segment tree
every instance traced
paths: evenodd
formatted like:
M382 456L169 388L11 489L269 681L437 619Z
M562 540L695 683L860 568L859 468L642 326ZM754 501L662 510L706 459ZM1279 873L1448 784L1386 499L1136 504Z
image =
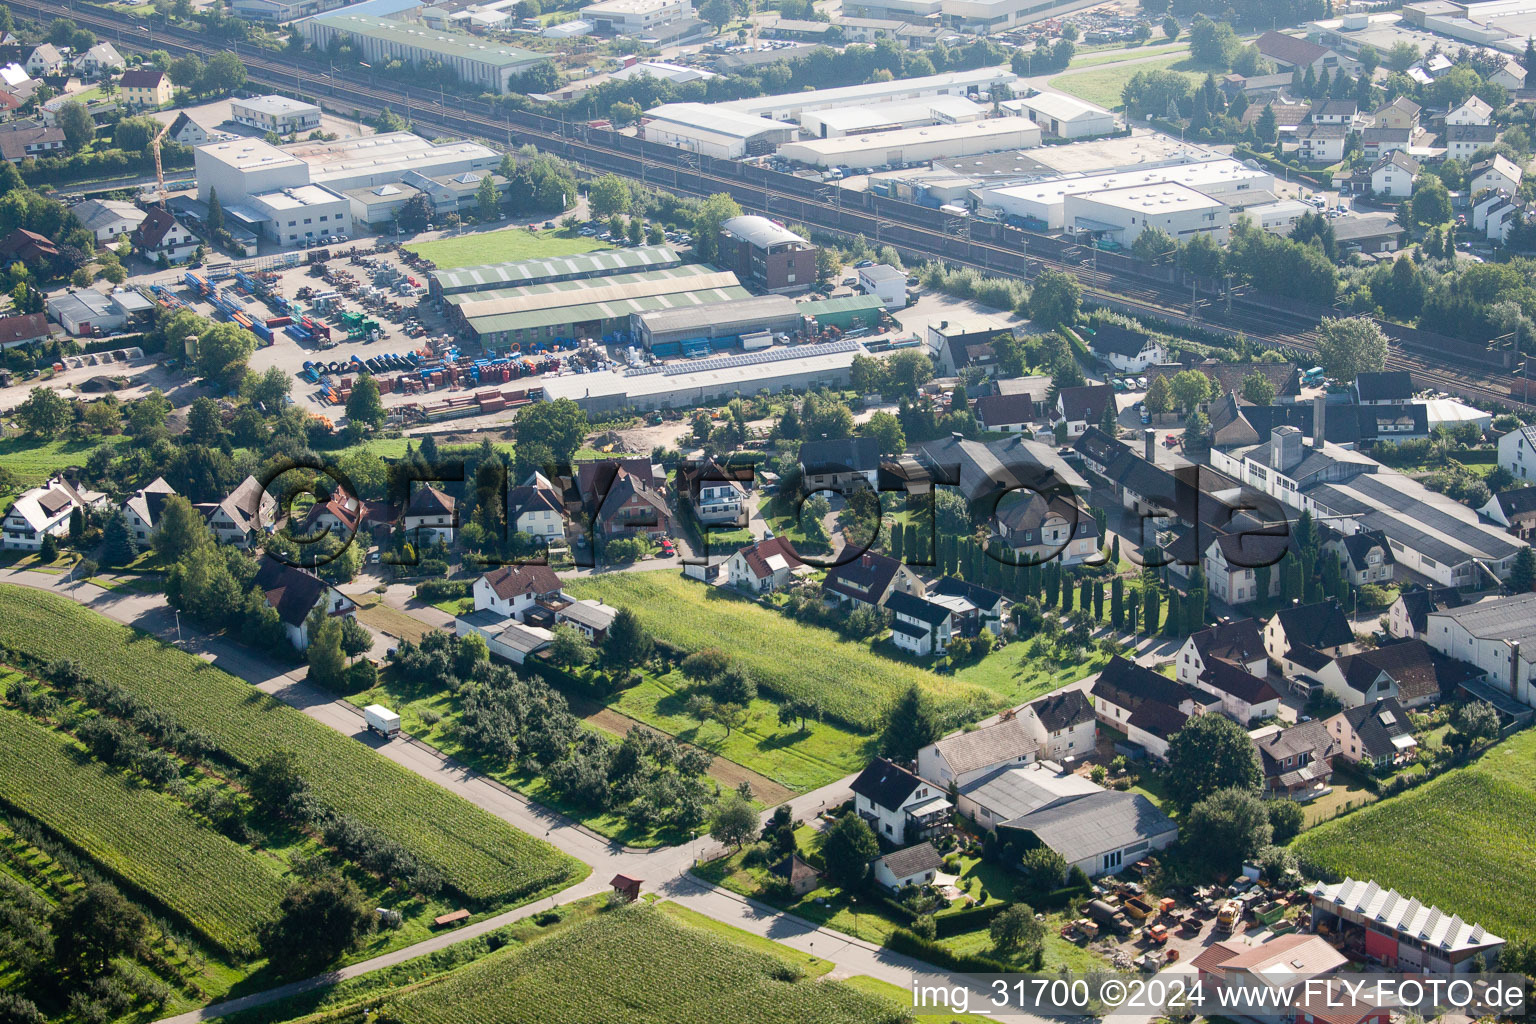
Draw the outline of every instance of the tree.
M334 690L344 689L348 678L346 657L341 647L341 627L335 619L324 614L323 609L318 607L307 620L309 640L306 656L309 664L308 677L311 682L323 688Z
M108 566L118 567L131 563L139 555L136 540L119 510L114 510L108 517L103 527L101 557Z
M915 758L918 750L939 738L939 727L917 686L913 685L901 695L887 713L880 741L880 753L895 760L909 761Z
M1069 866L1061 854L1042 844L1024 853L1020 860L1019 869L1025 879L1015 892L1015 898L1039 900L1061 887Z
M1142 229L1133 242L1132 247L1132 255L1139 260L1150 263L1177 252L1178 244L1168 232L1149 224Z
M208 214L205 222L209 230L216 235L223 231L225 222L223 209L218 197L216 188L210 188L208 202Z
M77 101L70 100L61 105L55 113L55 124L64 134L67 148L72 153L77 153L94 139L96 131L94 120L83 104Z
M922 385L932 380L934 373L932 361L926 354L915 349L904 349L886 358L886 375L892 389L899 395L914 396Z
M569 399L558 399L552 402L541 402L526 406L518 413L514 426L519 442L534 441L547 446L556 463L568 463L583 441L589 428L586 415L577 403Z
M288 808L293 797L305 791L306 783L299 769L298 757L294 751L287 749L274 750L262 757L252 769L247 779L247 789L257 804L272 813L281 814Z
M1144 398L1148 413L1153 416L1161 416L1166 414L1174 408L1174 394L1167 375L1159 374L1152 378Z
M386 413L377 383L370 374L360 374L355 378L346 406L347 415L350 422L374 428L382 426L386 418Z
M1452 205L1448 190L1440 177L1430 174L1422 174L1415 182L1410 202L1413 223L1417 226L1434 226L1444 224L1451 220L1453 215Z
M43 387L34 387L29 393L27 398L13 410L12 415L28 436L35 438L52 438L61 436L73 418L70 403L52 389Z
M1187 809L1218 790L1235 788L1257 792L1262 787L1263 775L1256 750L1243 727L1221 715L1198 715L1187 722L1174 736L1169 744L1166 778L1170 792L1180 809Z
M1265 406L1273 404L1276 392L1273 383L1262 373L1256 371L1243 379L1241 386L1241 398L1256 405Z
M494 222L500 218L499 195L496 185L491 175L487 174L481 178L477 191L476 197L479 217L482 222Z
M817 848L822 858L829 880L845 889L856 887L863 881L869 862L879 854L878 843L868 824L854 811L850 810L815 837Z
M374 636L365 626L354 617L341 618L341 647L344 654L351 658L356 658L368 652L374 645Z
M749 800L733 790L716 803L710 819L709 832L710 837L721 843L735 846L739 850L758 832L758 817Z
M195 55L188 55L171 62L166 69L166 73L176 87L190 91L197 91L202 83L204 70L203 62Z
M799 726L799 731L803 733L806 729L806 722L808 718L819 718L821 711L819 702L813 698L796 698L779 705L777 720L783 725L790 725L798 720Z
M1253 788L1220 788L1195 804L1188 812L1183 825L1185 834L1199 837L1199 844L1191 848L1191 855L1215 873L1231 873L1272 843L1273 830L1265 803Z
M621 214L630 211L632 199L631 189L624 179L610 173L595 178L588 184L588 197L589 209L593 218L605 218L617 213Z
M247 80L247 72L243 63L234 53L226 51L215 54L209 59L199 80L198 87L202 93L214 95L226 95L244 86Z
M1305 814L1300 804L1290 799L1275 799L1267 803L1269 821L1272 829L1274 843L1284 845L1300 833L1305 823Z
M186 497L179 495L168 495L161 509L159 522L151 539L157 553L166 564L177 562L193 550L214 543L214 537L203 518Z
M1042 948L1045 935L1044 923L1036 919L1035 911L1026 903L1015 903L1005 909L992 920L989 926L989 935L996 950L1006 954L1021 952L1030 956Z
M628 606L619 609L604 638L603 651L606 662L616 668L631 669L647 661L654 651L654 642L642 626L638 617Z
M696 256L703 261L712 261L717 254L718 236L721 226L725 221L742 215L742 208L728 193L717 193L702 201L695 215L693 225L693 245Z
M1323 318L1320 325L1321 335L1317 348L1319 360L1327 375L1337 380L1352 381L1362 373L1381 371L1384 367L1388 349L1388 340L1378 325L1368 318L1359 316L1347 318Z
M549 659L557 665L568 668L578 667L590 663L596 655L590 640L582 633L565 622L555 626L552 632L554 638L549 649Z
M1255 135L1261 145L1274 145L1278 134L1278 121L1271 102L1266 104L1255 124Z
M247 361L256 348L256 335L237 325L229 322L208 324L204 321L202 325L190 332L198 335L197 372L224 387L236 387L247 373Z
M1170 383L1172 397L1179 407L1188 415L1211 396L1212 380L1199 370L1190 369L1181 371L1174 375Z
M1061 271L1049 270L1039 275L1030 297L1031 319L1046 328L1054 328L1060 324L1072 325L1076 321L1081 302L1081 288L1075 278Z
M1171 14L1163 19L1161 26L1164 35L1170 42L1178 39L1180 32L1180 25L1176 18Z
M1489 740L1497 738L1500 731L1500 719L1497 711L1488 701L1474 700L1466 703L1457 708L1453 716L1454 723L1458 731L1472 741Z
M1512 564L1509 582L1511 589L1518 593L1529 592L1536 588L1536 553L1529 547L1520 547Z
M82 984L91 977L106 974L113 958L133 951L143 942L147 933L147 921L143 913L112 886L98 881L72 893L52 912L51 922L54 939L54 955Z
M373 927L374 917L371 908L355 884L334 873L329 873L290 888L279 905L277 918L263 925L259 934L259 943L270 964L280 975L307 974L324 967L351 948Z
M714 27L717 33L733 19L734 12L729 0L707 0L698 10L700 18Z
M880 453L889 455L899 453L905 449L907 442L899 420L896 416L888 412L881 411L871 415L870 419L858 428L859 434L876 440Z

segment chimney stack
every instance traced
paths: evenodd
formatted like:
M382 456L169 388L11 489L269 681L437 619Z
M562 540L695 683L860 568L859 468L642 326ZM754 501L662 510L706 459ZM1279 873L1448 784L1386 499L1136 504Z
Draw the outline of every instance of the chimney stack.
M1150 463L1155 463L1156 447L1156 433L1154 429L1148 428L1143 430L1144 444L1144 459Z
M861 566L868 569L872 564L872 555L866 552L861 557Z
M1282 472L1286 472L1301 462L1303 455L1303 436L1301 430L1289 425L1272 427L1270 442L1270 468Z
M1510 652L1509 690L1511 697L1518 697L1518 682L1521 642L1517 640L1508 641Z
M1315 450L1322 451L1325 443L1326 419L1326 398L1322 394L1313 398L1313 446Z

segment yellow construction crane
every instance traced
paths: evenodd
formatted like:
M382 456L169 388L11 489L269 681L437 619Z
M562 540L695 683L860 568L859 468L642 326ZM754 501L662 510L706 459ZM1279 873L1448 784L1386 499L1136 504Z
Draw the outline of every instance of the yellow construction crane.
M171 124L167 123L160 130L150 144L153 151L156 175L157 189L156 200L163 210L165 207L166 191L165 187L161 155L161 142L170 129Z

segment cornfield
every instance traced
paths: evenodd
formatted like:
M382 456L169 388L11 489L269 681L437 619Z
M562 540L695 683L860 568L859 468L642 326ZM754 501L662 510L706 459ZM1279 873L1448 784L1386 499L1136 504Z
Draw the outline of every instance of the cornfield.
M381 1005L379 1016L406 1024L709 1024L749 1020L757 1024L876 1024L901 1017L888 1004L839 984L789 979L790 967L766 953L743 949L711 934L670 919L652 907L637 905L608 912L549 938L485 958L445 977L441 981Z
M474 902L498 903L525 898L541 890L578 879L585 870L579 862L257 690L229 674L158 640L110 621L63 598L40 591L0 585L0 645L37 660L73 659L90 675L117 683L165 712L185 728L203 732L233 757L249 767L274 750L293 750L310 789L325 806L376 829L443 874L452 888Z
M613 573L598 578L569 581L567 589L578 597L594 597L616 607L628 607L638 615L645 629L661 642L685 652L717 646L741 662L760 685L785 698L816 698L825 713L865 732L878 729L885 706L914 683L925 690L944 720L979 717L999 703L999 696L981 687L936 675L917 666L879 656L866 645L845 640L829 629L806 625L754 603L667 573Z
M280 865L243 848L193 818L179 802L153 790L133 785L119 772L75 755L74 744L60 735L13 712L0 709L0 802L39 822L110 871L154 897L212 943L240 957L254 953L256 928L274 913L285 888Z
M1529 845L1536 829L1536 734L1528 730L1494 747L1473 764L1450 771L1439 779L1309 830L1293 843L1301 861L1335 875L1373 880L1505 936L1536 937L1536 862Z

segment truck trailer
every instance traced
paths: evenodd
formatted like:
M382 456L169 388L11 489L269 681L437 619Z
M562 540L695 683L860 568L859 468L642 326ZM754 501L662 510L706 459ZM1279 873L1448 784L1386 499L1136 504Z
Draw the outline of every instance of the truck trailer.
M368 730L390 740L401 732L399 715L378 704L370 704L362 710Z

